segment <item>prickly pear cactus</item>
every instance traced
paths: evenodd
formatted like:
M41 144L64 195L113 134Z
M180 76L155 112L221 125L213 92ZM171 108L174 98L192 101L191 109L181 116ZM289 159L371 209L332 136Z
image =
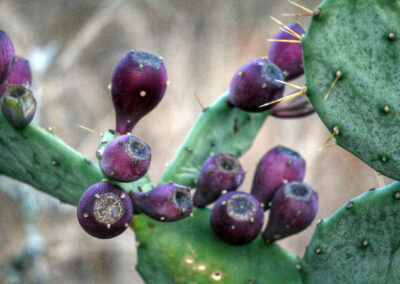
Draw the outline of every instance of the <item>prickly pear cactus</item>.
M306 83L308 89L307 94L320 117L331 133L337 125L339 131L335 136L337 144L351 152L382 174L395 179L400 179L400 141L399 137L400 129L400 101L398 97L400 93L400 4L399 0L326 0L318 7L323 11L320 15L313 18L306 34L302 42Z
M214 282L219 283L301 283L299 273L296 268L297 259L276 245L265 245L259 237L255 242L243 247L233 247L225 244L214 236L209 223L210 209L194 209L193 217L174 223L166 224L154 221L143 215L137 216L134 227L138 243L138 261L137 269L147 283L210 283ZM184 185L190 186L194 185L203 164L211 152L220 153L230 153L240 157L250 146L266 118L270 112L252 114L227 106L226 101L227 92L202 113L173 160L169 165L161 179L162 183L170 181Z
M305 283L400 283L400 251L399 247L400 241L400 220L399 216L400 208L400 183L396 182L380 189L372 189L364 194L350 201L330 217L318 224L301 264L301 271Z

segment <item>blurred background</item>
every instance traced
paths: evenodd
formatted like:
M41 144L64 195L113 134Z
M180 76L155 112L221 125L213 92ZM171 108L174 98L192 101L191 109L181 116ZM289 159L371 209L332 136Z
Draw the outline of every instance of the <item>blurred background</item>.
M170 161L202 109L194 95L198 96L203 105L209 105L227 88L234 73L245 62L267 55L269 44L266 39L274 36L280 27L270 19L270 14L288 24L298 20L306 29L309 18L283 17L283 13L298 13L302 11L285 1L275 0L201 0L111 0L107 1L83 0L1 0L0 5L0 29L5 30L12 40L17 54L30 60L33 73L33 88L39 102L36 120L44 127L50 127L68 144L94 160L99 137L78 128L80 124L100 132L115 127L114 112L107 87L114 67L121 57L131 49L147 51L163 57L171 83L161 104L135 127L135 134L147 140L154 150L150 176L155 181L159 180L166 163ZM144 283L135 270L136 256L134 233L130 230L115 239L104 241L92 238L81 229L77 221L74 207L65 205L52 198L0 176L0 283ZM322 151L318 151L330 134L315 114L305 118L294 120L282 120L271 117L266 121L253 146L240 160L248 173L241 190L249 191L257 161L271 148L280 144L298 151L307 161L306 181L319 193L320 209L314 224L304 232L278 243L296 255L302 256L313 231L317 219L327 217L348 200L378 184L375 172L356 158L337 146ZM312 9L319 4L320 0L301 0L301 4ZM305 83L303 78L293 82L301 85ZM294 91L288 87L286 92Z

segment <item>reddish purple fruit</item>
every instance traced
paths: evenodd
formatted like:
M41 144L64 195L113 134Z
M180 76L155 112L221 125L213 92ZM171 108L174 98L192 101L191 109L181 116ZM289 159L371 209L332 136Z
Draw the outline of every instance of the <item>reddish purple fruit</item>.
M274 106L271 112L271 116L272 115L279 118L298 118L302 117L307 116L315 112L314 108L306 96L303 93L303 95L296 97L293 99L281 102Z
M215 201L221 194L224 190L229 191L236 190L241 184L243 182L245 173L238 159L230 154L214 154L207 159L204 164L200 173L197 184L197 189L193 198L195 207L203 207Z
M273 198L267 227L262 236L265 242L270 243L275 241L297 233L309 226L314 219L318 210L318 196L309 185L298 182L292 182L280 187Z
M118 186L109 182L99 182L89 187L82 195L78 204L77 211L78 220L82 228L89 234L97 238L104 239L112 238L119 235L127 229L132 218L132 214L133 210L132 205L132 201L128 194Z
M294 79L298 77L304 73L302 57L302 48L301 43L285 42L276 42L271 43L269 50L268 56L270 60L276 64L282 71L286 81ZM280 30L273 39L284 40L300 40L296 37L282 30ZM296 23L294 23L288 26L291 30L302 36L305 32L301 26Z
M217 237L227 244L234 245L244 245L249 243L255 239L261 232L264 221L264 212L259 202L254 197L247 193L234 191L235 192L229 192L221 196L216 202L211 212L210 219L211 226Z
M10 39L6 33L4 31L0 30L0 83L3 83L11 72L12 66L14 60L15 54L13 45Z
M134 206L146 215L158 221L165 222L170 222L180 220L189 216L192 212L193 202L189 187L171 183L167 183L165 184L161 184L150 191L145 193L132 192L130 193L134 202Z
M240 67L238 71L235 74L231 82L229 94L227 98L227 103L245 111L254 112L260 112L272 108L272 105L261 107L260 106L280 98L282 97L284 89L284 85L276 81L277 80L283 81L284 79L281 70L271 61L267 59L258 59L249 62Z
M30 86L32 82L32 76L30 67L29 62L25 59L21 57L17 56L13 65L12 68L11 72L7 78L0 86L0 97L3 95L6 89L6 84L20 85L23 84Z
M264 206L265 210L269 208L269 204L272 199L275 192L280 187L286 182L295 181L301 181L304 179L306 163L304 159L296 152L288 148L281 146L276 146L266 153L259 162L254 176L251 194L257 198Z
M130 182L138 180L146 174L150 166L151 160L151 147L142 139L133 135L123 135L116 138L109 143L104 150L100 164L100 167L103 173L108 177L114 180L122 182Z
M163 97L167 86L167 73L163 62L161 58L146 52L138 51L133 51L127 53L117 64L113 72L111 80L111 87L112 97L116 113L117 131L122 134L129 133L140 119L156 107Z

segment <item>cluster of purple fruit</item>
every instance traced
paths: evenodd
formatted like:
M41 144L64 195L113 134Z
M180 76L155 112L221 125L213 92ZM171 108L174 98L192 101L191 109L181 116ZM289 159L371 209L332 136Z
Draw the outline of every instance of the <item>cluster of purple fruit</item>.
M108 131L113 134L114 139L109 142L103 141L107 144L98 156L100 168L106 179L88 188L81 197L77 209L77 216L80 224L85 231L95 237L104 239L114 237L125 231L131 221L135 209L158 221L167 222L176 221L189 216L192 210L192 198L189 187L171 183L162 184L145 193L135 192L126 193L116 182L133 182L143 177L147 172L151 163L151 147L142 139L129 133L142 117L156 107L163 97L167 86L167 74L162 59L146 52L136 51L130 51L119 62L115 68L111 80L111 87L112 97L116 113L116 131Z
M252 241L261 233L264 222L264 211L270 208L270 217L266 228L262 235L266 243L270 243L304 230L313 220L318 209L318 196L309 185L302 183L305 172L305 161L299 154L285 147L277 146L265 154L258 164L250 194L244 192L236 191L244 180L244 171L237 158L228 154L214 154L207 159L202 168L197 185L197 189L194 195L194 206L199 207L204 207L216 200L210 216L211 226L217 236L223 241L232 245L243 245Z
M30 123L34 116L36 109L36 101L30 88L32 77L29 62L23 58L15 55L13 43L5 32L0 30L0 99L1 111L6 119L16 128L24 128Z

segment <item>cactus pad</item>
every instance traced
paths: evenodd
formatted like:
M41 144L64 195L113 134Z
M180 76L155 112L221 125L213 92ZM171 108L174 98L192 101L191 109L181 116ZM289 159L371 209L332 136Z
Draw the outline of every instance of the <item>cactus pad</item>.
M239 247L232 246L225 244L214 235L209 223L209 209L194 209L194 216L178 222L170 223L163 223L155 221L143 215L138 216L133 224L137 239L139 264L138 262L137 269L147 284L160 283L166 284L187 283L207 284L214 283L261 283L265 284L276 283L288 283L292 284L301 283L300 275L296 267L297 259L276 245L266 245L259 236L252 244Z
M350 201L330 217L324 220L317 226L301 264L301 269L304 283L350 283L400 283L400 251L399 247L400 241L400 221L399 217L400 207L400 183L396 182L380 189L373 189Z
M321 15L313 18L306 34L302 42L306 84L308 88L307 94L320 117L331 133L336 125L339 129L339 134L335 136L337 144L346 149L361 159L377 171L389 177L400 180L400 136L400 101L398 97L400 93L400 4L399 0L364 0L360 1L350 0L325 0L319 8L323 11ZM336 78L338 79L326 100L325 97Z

